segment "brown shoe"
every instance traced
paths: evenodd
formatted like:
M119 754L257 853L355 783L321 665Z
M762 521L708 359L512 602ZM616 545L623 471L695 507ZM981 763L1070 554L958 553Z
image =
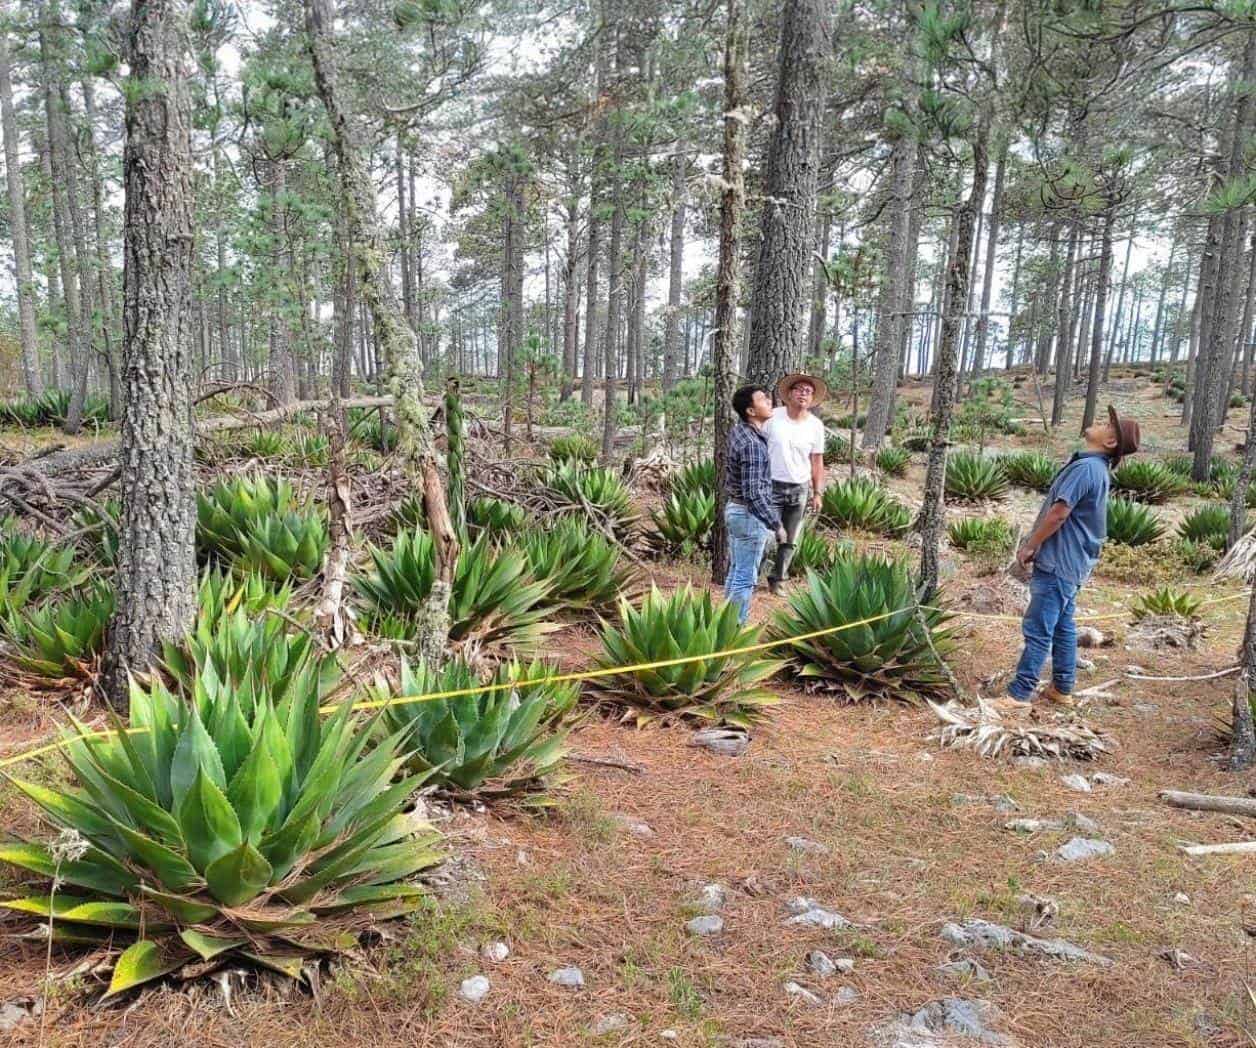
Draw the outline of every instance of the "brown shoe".
M781 596L783 593L783 581L778 579L768 579L768 588L770 593L775 596Z
M1060 692L1054 685L1049 683L1043 687L1037 698L1042 703L1071 709L1078 705L1072 694Z
M1031 703L1024 701L1018 700L1010 696L1006 696L999 698L986 700L985 705L995 711L1002 717L1022 717L1027 715L1032 709Z

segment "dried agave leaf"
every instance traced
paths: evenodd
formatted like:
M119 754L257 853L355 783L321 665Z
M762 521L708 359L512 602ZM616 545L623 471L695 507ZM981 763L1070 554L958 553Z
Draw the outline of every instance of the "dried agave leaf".
M976 707L962 706L955 702L940 704L928 702L942 726L929 737L938 739L943 748L974 749L983 757L996 757L1004 753L1020 756L1039 756L1057 759L1094 760L1116 748L1117 742L1112 736L1091 727L1074 715L1052 721L1028 720L1021 722L1004 721L997 709L978 698Z

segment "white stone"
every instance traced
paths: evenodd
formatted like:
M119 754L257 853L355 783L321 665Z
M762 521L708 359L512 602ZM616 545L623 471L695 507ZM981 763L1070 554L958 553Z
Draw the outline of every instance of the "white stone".
M1129 785L1131 779L1119 776L1104 772L1096 772L1089 777L1092 784L1099 786L1112 786L1117 787Z
M1113 854L1115 850L1113 845L1109 842L1104 840L1096 840L1079 837L1074 837L1056 850L1057 857L1065 861L1079 861Z
M689 935L701 937L718 934L724 930L724 919L717 915L702 915L693 918L686 923L686 930Z
M852 987L842 987L835 995L833 999L834 1003L840 1006L850 1005L859 998L859 992Z
M459 990L460 997L470 1003L478 1003L486 997L491 988L489 979L481 974L466 979L461 982Z
M1091 792L1091 784L1085 777L1079 774L1073 773L1062 776L1060 780L1063 785L1069 789L1078 792L1083 792L1087 793Z
M808 969L819 977L824 978L836 974L837 968L833 961L822 951L814 950L809 952L806 959Z
M1191 901L1189 897L1186 893L1179 891L1173 897L1173 903L1180 905L1190 905Z
M500 963L506 960L510 954L510 950L506 942L496 941L484 945L481 950L481 955L483 959L491 963Z
M1020 833L1034 833L1046 830L1058 830L1063 828L1063 823L1059 820L1028 818L1019 818L1005 822L1003 827L1007 830Z
M722 910L726 902L727 892L723 885L716 883L712 883L704 886L699 893L696 905L705 913L711 914Z
M820 997L808 989L793 981L785 982L784 989L787 995L799 999L809 1005L816 1006L820 1005L822 1001Z
M785 837L785 841L791 850L808 854L826 855L830 852L827 846L808 838L796 836Z
M1067 820L1069 826L1081 833L1096 835L1101 832L1099 825L1093 820L1081 813L1073 811L1068 813Z
M548 977L548 981L569 988L582 988L585 983L582 971L577 967L572 966L558 969L551 972Z
M796 896L785 902L785 907L788 912L792 914L801 914L819 907L819 903L813 898L802 896Z
M625 1030L630 1026L631 1018L623 1013L611 1013L598 1017L590 1030L591 1034L598 1037Z
M837 958L834 962L838 972L842 974L849 974L853 972L855 967L855 962L853 958Z
M661 1039L672 1041L678 1040L679 1034L675 1029L669 1028L661 1031L659 1035Z
M846 929L853 927L852 923L843 916L837 913L820 907L817 907L787 919L785 923L791 925L818 927L825 930Z
M655 831L644 821L634 817L620 813L615 813L612 817L622 828L634 836L644 839L655 837Z

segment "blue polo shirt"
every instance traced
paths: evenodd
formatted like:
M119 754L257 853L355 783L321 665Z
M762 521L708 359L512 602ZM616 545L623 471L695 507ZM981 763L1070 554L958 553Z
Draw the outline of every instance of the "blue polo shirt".
M1035 569L1048 572L1079 587L1087 580L1098 560L1101 546L1106 538L1106 514L1110 483L1108 456L1102 452L1076 452L1054 478L1047 494L1041 513L1045 512L1057 502L1065 502L1072 510L1059 529L1043 543L1034 560Z

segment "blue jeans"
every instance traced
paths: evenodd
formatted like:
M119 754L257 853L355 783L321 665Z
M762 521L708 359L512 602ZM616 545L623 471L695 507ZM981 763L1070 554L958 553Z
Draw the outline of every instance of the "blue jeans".
M1023 619L1022 629L1025 645L1008 692L1014 698L1026 702L1031 700L1036 689L1042 667L1050 654L1052 664L1052 682L1057 690L1065 694L1071 693L1075 684L1077 639L1074 617L1076 596L1080 587L1053 574L1035 568L1030 579L1030 602Z
M729 545L729 567L725 582L725 596L728 601L738 606L740 623L745 624L748 618L751 596L756 582L759 566L770 532L768 528L744 506L729 502L725 509L725 521Z

